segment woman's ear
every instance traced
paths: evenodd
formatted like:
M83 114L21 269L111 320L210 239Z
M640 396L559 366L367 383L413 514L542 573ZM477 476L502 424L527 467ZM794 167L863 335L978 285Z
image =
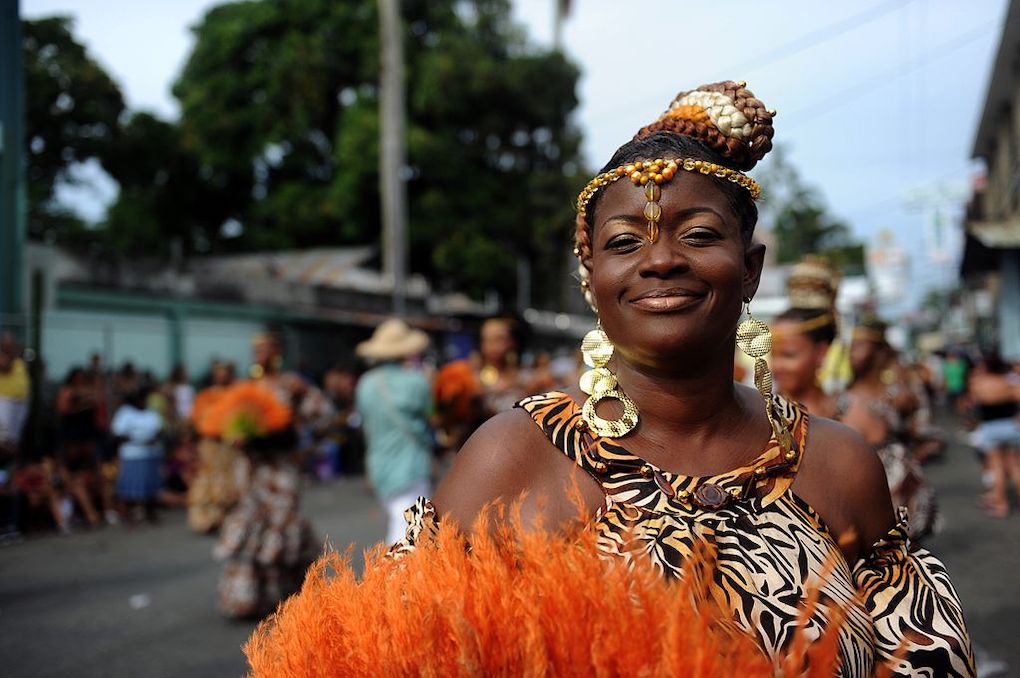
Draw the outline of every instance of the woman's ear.
M743 295L745 299L754 297L758 288L763 267L766 247L763 243L753 242L745 248L744 260Z

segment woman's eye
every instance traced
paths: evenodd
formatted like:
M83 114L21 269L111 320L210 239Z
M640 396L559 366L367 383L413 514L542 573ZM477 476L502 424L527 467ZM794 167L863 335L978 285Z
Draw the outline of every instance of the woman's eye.
M717 240L720 238L719 234L713 230L701 228L695 228L684 233L682 237L683 239L697 242L709 242Z
M628 250L640 246L642 241L638 238L629 234L614 237L607 242L606 249L621 250Z

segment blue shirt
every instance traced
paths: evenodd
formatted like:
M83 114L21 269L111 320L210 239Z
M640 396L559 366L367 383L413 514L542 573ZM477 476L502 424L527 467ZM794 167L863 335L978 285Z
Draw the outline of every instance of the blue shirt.
M379 366L366 373L357 384L355 395L356 406L361 418L367 447L366 466L368 477L380 498L385 499L399 495L418 482L428 481L430 475L432 439L427 421L431 406L431 396L428 381L423 373L392 363Z

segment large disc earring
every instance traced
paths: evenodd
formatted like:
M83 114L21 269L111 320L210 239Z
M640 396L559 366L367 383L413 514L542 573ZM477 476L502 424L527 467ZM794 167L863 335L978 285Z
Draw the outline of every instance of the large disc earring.
M638 422L638 410L636 404L619 388L616 377L608 367L615 348L599 324L597 328L587 333L580 344L584 361L590 369L582 374L579 381L580 389L589 396L582 407L582 418L598 436L614 438L624 436L635 428ZM619 401L623 408L623 414L618 419L606 419L595 413L598 403L607 399L614 399Z
M773 377L764 358L772 349L772 335L768 326L751 315L749 303L747 299L747 318L738 325L736 335L737 345L743 352L754 360L754 381L757 389L764 399L766 414L776 440L784 452L789 452L792 448L792 437L789 431L776 412L772 397Z

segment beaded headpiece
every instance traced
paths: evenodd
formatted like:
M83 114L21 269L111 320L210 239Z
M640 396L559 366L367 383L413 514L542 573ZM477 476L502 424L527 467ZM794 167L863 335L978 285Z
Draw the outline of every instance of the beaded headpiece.
M803 309L819 309L828 310L834 307L839 281L839 274L824 257L813 255L806 255L792 268L787 281L787 294L791 307Z
M696 172L732 182L747 190L752 199L757 199L762 191L760 185L741 171L752 167L771 147L773 111L769 111L747 90L744 82L727 81L699 87L695 90L680 93L658 119L638 132L636 139L658 131L669 131L696 138L733 163L732 168L697 158L660 158L627 163L597 175L581 191L576 202L577 214L586 217L588 204L601 189L625 177L635 185L644 188L646 203L643 216L647 219L649 241L655 242L659 230L661 185L670 181L681 171Z
M868 315L861 319L854 329L852 335L853 339L871 341L880 344L886 344L887 340L886 336L887 324L873 315Z

